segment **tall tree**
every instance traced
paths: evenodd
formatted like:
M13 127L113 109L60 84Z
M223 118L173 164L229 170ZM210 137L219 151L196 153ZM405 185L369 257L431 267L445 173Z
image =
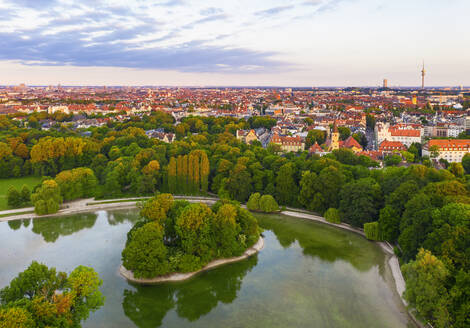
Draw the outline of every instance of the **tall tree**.
M170 193L174 194L177 193L178 189L177 174L177 162L175 158L171 157L169 162L168 169L168 186Z
M295 180L295 168L293 163L287 163L282 166L279 170L276 180L276 195L278 200L281 205L295 205L297 201L298 189L297 184Z

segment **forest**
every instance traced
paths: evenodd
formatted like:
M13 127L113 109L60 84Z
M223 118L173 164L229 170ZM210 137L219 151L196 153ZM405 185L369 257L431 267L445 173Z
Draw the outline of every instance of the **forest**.
M177 124L171 116L161 111L123 121L111 120L104 126L78 130L71 129L67 122L61 122L56 128L45 131L34 128L24 128L12 117L0 116L0 177L43 176L42 183L31 190L31 199L38 214L55 212L63 201L86 197L107 198L168 193L191 195L217 195L222 199L246 202L252 194L271 195L279 205L306 209L327 217L333 222L344 222L365 230L370 239L388 241L393 244L401 262L407 288L404 296L420 315L436 327L469 327L470 321L470 156L466 156L462 162L441 170L418 164L402 167L391 165L379 170L377 163L365 156L357 156L347 149L340 149L322 157L310 155L306 152L282 154L274 144L264 148L257 141L250 145L242 143L235 138L236 130L263 126L272 127L272 119L265 117L252 118L248 121L224 117L187 117ZM147 137L144 131L158 128L175 133L177 138L172 144ZM41 119L33 114L30 119L37 122Z

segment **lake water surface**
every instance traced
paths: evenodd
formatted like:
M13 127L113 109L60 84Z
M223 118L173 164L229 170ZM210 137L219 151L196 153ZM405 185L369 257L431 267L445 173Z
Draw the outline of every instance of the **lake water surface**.
M397 294L393 290L393 280L386 262L386 257L378 246L353 233L311 221L278 215L256 215L264 230L265 247L259 254L237 263L228 264L200 274L184 282L163 284L152 286L137 286L129 283L118 274L121 252L124 246L127 232L138 218L137 210L119 210L76 215L66 217L4 222L0 223L0 289L35 260L69 273L78 265L92 266L98 273L103 281L102 291L106 298L105 305L82 324L86 327L297 327L413 327Z

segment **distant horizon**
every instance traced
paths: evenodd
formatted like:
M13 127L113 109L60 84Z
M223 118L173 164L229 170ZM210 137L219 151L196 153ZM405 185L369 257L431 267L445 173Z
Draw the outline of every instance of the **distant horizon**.
M329 85L307 86L276 85L165 85L161 84L149 85L144 84L140 85L135 85L117 84L113 85L99 84L94 85L68 84L31 84L21 83L19 84L0 84L0 87L18 87L23 84L27 87L37 88L58 87L65 88L70 87L74 88L78 87L101 88L105 87L114 88L136 87L141 88L257 88L278 89L280 88L285 89L289 88L296 89L319 89L332 88L336 89L349 88L386 89L392 90L395 89L403 89L422 90L421 86L390 86L386 88L378 85ZM457 88L470 89L470 85L432 85L424 87L424 90L428 89Z

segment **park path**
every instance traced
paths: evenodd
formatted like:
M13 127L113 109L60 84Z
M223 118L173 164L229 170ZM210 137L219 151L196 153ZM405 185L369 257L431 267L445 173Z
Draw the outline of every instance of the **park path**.
M26 212L33 212L34 208L33 207L10 210L0 211L0 215L12 214L8 216L0 217L0 222L21 219L25 219L49 217L53 217L85 212L91 212L100 210L123 209L136 207L137 203L151 197L131 197L127 198L102 200L96 200L93 198L81 199L74 201L63 203L60 210L56 213L47 215L38 215L34 213L23 213ZM207 203L214 203L219 199L210 197L174 196L175 199L185 199L191 202L203 201Z

